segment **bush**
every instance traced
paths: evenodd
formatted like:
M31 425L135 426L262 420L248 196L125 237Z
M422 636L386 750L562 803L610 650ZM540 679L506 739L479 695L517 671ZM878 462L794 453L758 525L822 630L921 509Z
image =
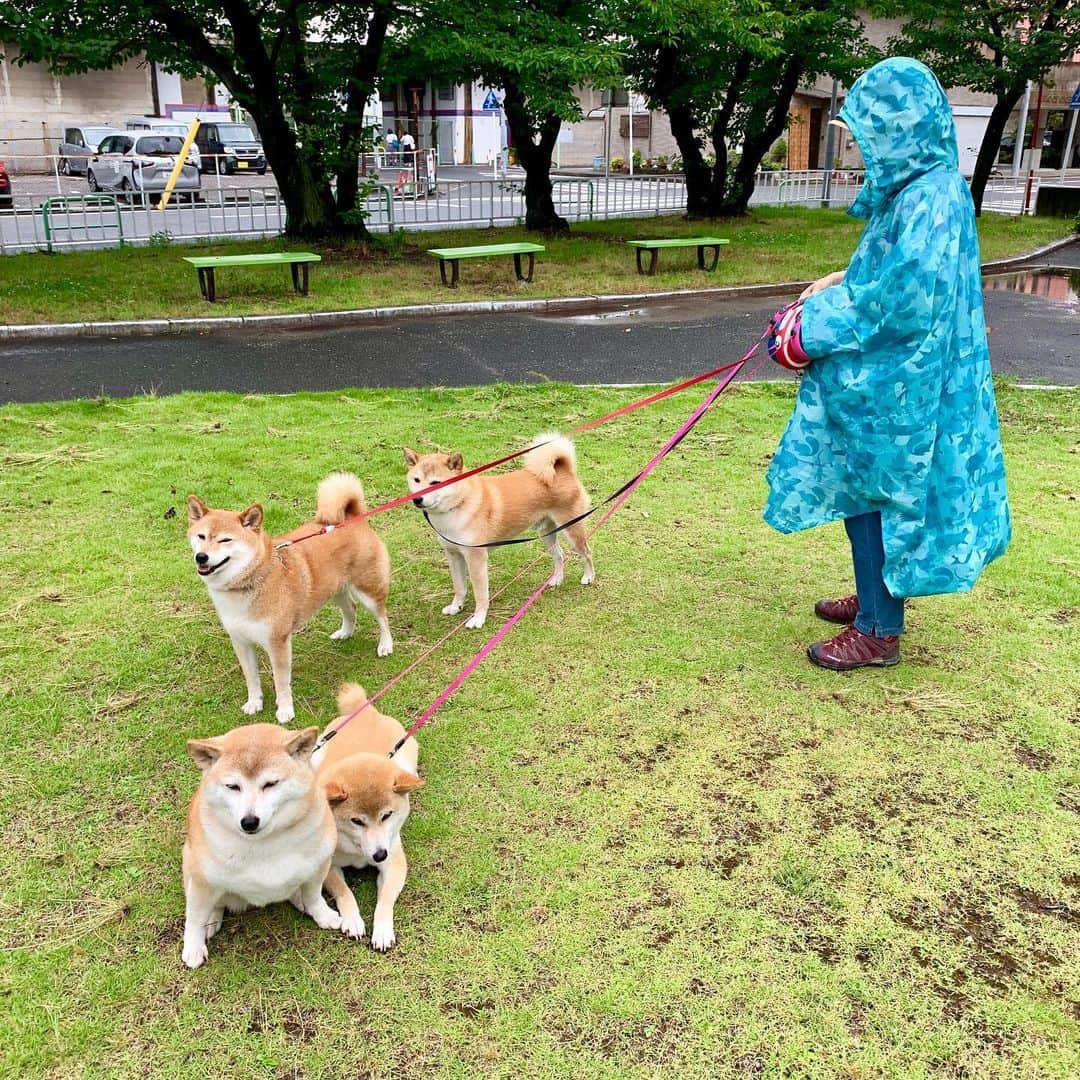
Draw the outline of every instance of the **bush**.
M1080 212L1078 212L1076 218L1074 222L1074 231L1080 232Z
M613 156L610 160L610 167L612 171L620 171L625 167L626 163L624 158L619 156Z
M641 168L643 160L643 156L639 150L634 150L632 157L633 166L636 170Z

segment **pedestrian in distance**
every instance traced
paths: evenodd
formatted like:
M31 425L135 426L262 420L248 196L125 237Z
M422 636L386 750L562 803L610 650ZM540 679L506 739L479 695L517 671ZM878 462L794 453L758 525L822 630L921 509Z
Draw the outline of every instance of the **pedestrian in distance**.
M406 165L415 167L415 154L416 146L415 141L411 133L406 130L400 137L402 156Z
M850 213L869 219L848 268L812 283L796 304L776 314L770 328L769 353L783 365L802 372L795 409L769 469L765 520L784 534L843 519L852 549L856 594L816 603L821 618L846 626L836 637L809 645L809 660L832 670L898 664L906 598L971 590L985 566L1004 552L1012 535L1004 466L983 309L979 249L973 203L958 166L957 140L950 104L931 70L913 59L890 58L869 69L852 86L837 121L857 143L866 165L865 183Z
M399 141L395 131L391 128L386 132L385 143L388 163L392 166L396 166L400 163L399 150Z

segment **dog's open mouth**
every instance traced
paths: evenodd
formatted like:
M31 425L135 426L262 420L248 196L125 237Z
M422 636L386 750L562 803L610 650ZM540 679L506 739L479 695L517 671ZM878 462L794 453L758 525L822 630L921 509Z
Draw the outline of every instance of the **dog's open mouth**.
M197 571L200 576L208 576L213 573L222 566L229 561L231 557L227 556L218 563L214 565L205 564L197 566Z

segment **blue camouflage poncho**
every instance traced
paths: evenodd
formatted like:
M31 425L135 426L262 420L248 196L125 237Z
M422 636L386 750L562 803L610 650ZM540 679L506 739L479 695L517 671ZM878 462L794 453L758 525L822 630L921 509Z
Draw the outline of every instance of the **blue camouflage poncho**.
M770 493L763 517L780 532L791 532L872 511L881 512L885 556L884 579L891 594L900 597L970 590L984 567L1006 549L1011 532L1004 468L983 311L979 253L972 200L958 168L956 134L949 104L932 71L914 60L894 57L876 65L855 82L839 115L857 141L866 163L866 183L851 212L869 219L842 283L806 299L802 320L802 346L813 359L801 381L796 407L767 475Z

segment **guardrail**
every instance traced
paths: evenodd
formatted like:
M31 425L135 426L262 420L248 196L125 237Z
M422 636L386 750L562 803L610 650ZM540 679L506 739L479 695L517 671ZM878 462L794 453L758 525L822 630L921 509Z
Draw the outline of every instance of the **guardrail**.
M116 232L117 246L123 247L123 226L118 200L112 195L91 193L84 195L69 195L49 197L42 206L42 223L48 253L53 253L57 232L62 230L68 233L67 245L72 245L71 233L78 229L86 236L94 232L102 234L102 238L114 228ZM93 216L87 211L94 210ZM81 213L73 213L73 208ZM57 215L63 215L58 221Z

